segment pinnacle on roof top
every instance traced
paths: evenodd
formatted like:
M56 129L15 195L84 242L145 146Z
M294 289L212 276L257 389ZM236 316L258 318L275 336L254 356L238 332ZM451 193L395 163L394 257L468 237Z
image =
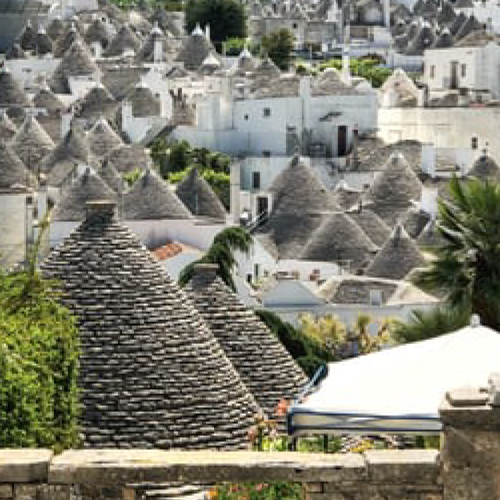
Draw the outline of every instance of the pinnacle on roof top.
M173 282L131 231L113 219L114 205L107 203L94 203L88 206L88 216L75 232L49 255L42 265L43 274L61 284L63 301L77 318L83 354L80 358L80 383L83 412L80 421L84 444L96 447L124 447L178 449L239 449L247 447L247 434L259 409L213 335L202 320L183 291Z
M193 36L205 36L205 34L201 28L199 24L200 23L197 23L191 34Z
M193 276L185 289L202 317L241 377L243 382L269 417L273 415L276 405L283 399L294 399L307 382L307 378L279 341L258 318L253 311L246 308L235 293L230 290L216 274L217 265L197 264Z

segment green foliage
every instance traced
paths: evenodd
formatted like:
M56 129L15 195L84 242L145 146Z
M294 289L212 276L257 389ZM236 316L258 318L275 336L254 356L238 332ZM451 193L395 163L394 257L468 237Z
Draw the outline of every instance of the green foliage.
M449 305L453 308L479 314L482 323L496 330L500 330L500 248L500 184L480 180L460 181L455 177L449 183L450 200L440 200L437 227L443 241L435 251L435 258L427 268L416 274L415 282L424 289L445 294Z
M308 337L288 323L283 321L280 317L271 311L261 309L255 311L257 315L278 338L290 354L298 363L309 377L313 375L324 364L334 359L330 352L326 349L314 338Z
M344 324L334 315L327 315L316 317L310 314L306 313L299 316L299 320L301 327L301 332L307 337L312 339L321 345L324 350L328 351L334 360L341 359L347 355L358 354L367 354L378 350L392 341L391 336L390 329L392 322L388 320L379 323L373 320L369 315L363 314L359 314L354 324L349 327ZM355 352L351 352L350 345L354 343L356 346Z
M76 325L68 310L57 303L57 295L53 290L55 284L43 279L36 270L36 261L33 256L27 270L6 274L0 273L0 447L24 447L39 446L52 447L58 450L76 445L78 440L77 426L78 408L77 378L79 346ZM33 254L39 250L40 238Z
M391 328L392 334L396 341L403 343L413 342L428 339L454 331L468 324L470 317L470 313L468 309L456 309L448 307L437 307L429 311L412 311L410 318L407 322L395 321Z
M129 188L139 179L142 174L142 170L138 167L137 167L132 171L128 172L123 175L123 178Z
M291 54L294 47L294 38L293 33L288 30L283 28L268 35L263 37L262 44L263 49L278 67L283 70L287 70L289 68L291 60Z
M247 33L246 30L246 16L244 8L242 4L234 0L188 0L185 6L186 28L188 32L192 32L198 23L202 27L210 24L210 34L212 41L217 49L220 50L223 42L231 38L245 38Z
M163 138L158 138L152 145L150 154L153 161L158 168L160 173L163 178L168 178L171 173L180 172L185 171L188 167L196 166L200 169L210 169L214 171L229 174L230 157L223 153L211 151L206 148L192 148L187 141L181 141L170 144Z
M246 230L240 227L230 227L219 232L215 237L209 249L201 259L190 264L183 269L179 277L179 284L184 287L190 280L194 274L194 269L197 263L206 263L217 264L218 268L217 273L227 286L236 292L236 289L232 275L232 270L236 264L234 252L239 251L244 253L248 253L252 245L252 238Z
M380 66L380 62L375 59L354 59L350 58L350 70L352 75L361 77L367 80L376 88L381 87L385 81L392 73L391 69ZM327 68L333 68L341 70L342 66L342 62L341 59L331 59L320 64L320 70L322 71Z
M238 56L242 52L245 47L254 55L258 55L260 51L260 46L254 43L250 43L244 38L239 38L235 37L233 38L229 38L224 44L224 48L226 56Z
M182 0L148 0L148 2L152 8L157 9L163 9L169 11L182 11L183 7ZM138 6L139 2L136 0L111 0L111 3L115 4L120 8L127 11L132 9Z
M215 493L212 498L220 500L302 500L304 495L302 485L294 483L245 483L241 484L226 484L218 486Z

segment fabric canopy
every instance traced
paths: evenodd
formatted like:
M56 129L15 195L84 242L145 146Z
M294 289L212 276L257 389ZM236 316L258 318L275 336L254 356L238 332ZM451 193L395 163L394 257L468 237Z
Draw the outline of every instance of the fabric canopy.
M469 326L452 333L428 340L404 345L328 365L326 375L314 384L290 407L288 415L288 433L294 436L313 434L329 434L412 433L416 434L437 433L441 428L438 409L448 390L465 387L487 387L490 374L500 371L500 334L488 328L478 325Z

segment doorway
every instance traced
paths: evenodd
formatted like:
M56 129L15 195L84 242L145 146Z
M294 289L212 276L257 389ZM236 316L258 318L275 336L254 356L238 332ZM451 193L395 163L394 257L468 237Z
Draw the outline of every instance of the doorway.
M338 157L342 157L346 155L347 153L347 126L343 125L342 125L338 127L337 150L337 155Z

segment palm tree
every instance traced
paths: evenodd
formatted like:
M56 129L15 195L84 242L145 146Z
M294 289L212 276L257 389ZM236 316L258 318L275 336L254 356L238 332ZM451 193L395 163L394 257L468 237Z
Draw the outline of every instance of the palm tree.
M445 306L436 307L428 311L413 310L407 322L395 321L391 327L391 334L397 342L406 343L414 342L428 339L454 331L467 325L470 319L470 312L466 309L458 309Z
M252 238L248 232L244 229L239 227L232 227L223 230L216 235L209 249L202 258L190 264L183 269L179 277L179 285L184 286L189 282L193 275L196 264L201 263L210 263L218 265L218 269L217 274L233 291L237 291L235 285L232 275L232 270L236 263L234 252L239 251L248 254L252 244Z
M469 311L480 315L482 323L496 329L500 329L500 184L486 181L472 180L466 182L453 178L450 183L449 191L451 199L440 201L437 228L444 242L435 250L435 258L427 268L417 273L415 277L416 284L427 290L444 294L449 306L462 310Z

